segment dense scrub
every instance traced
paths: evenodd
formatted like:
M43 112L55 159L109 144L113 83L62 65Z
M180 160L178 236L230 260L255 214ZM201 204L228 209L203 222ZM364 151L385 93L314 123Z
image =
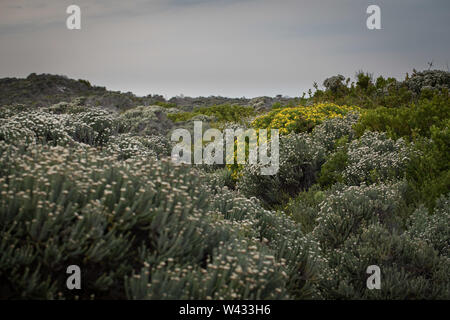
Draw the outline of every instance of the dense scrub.
M403 82L380 77L374 82L369 74L359 73L354 85L341 76L331 77L324 82L325 90L294 100L280 100L267 112L263 100L256 102L259 107L222 104L194 108L162 100L151 106L136 106L120 112L90 105L82 98L36 108L24 103L0 107L0 299L325 299L450 299L450 170L448 73L431 71L414 74ZM227 166L199 166L175 165L168 158L171 152L170 129L189 126L193 120L207 121L206 127L280 128L280 169L275 175L261 176L257 165ZM66 288L66 267L74 264L81 267L83 289L71 291ZM369 290L366 284L370 264L381 268L381 290Z

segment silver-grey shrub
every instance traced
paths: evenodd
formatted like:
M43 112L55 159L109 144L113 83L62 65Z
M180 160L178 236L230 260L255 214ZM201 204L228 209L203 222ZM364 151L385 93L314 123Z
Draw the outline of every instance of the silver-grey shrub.
M360 139L352 141L348 148L348 161L347 166L343 173L344 181L349 184L354 185L358 185L362 183L372 183L378 181L383 181L388 178L400 178L403 170L410 158L410 153L403 139L399 139L395 141L387 137L386 133L382 133L367 131Z
M260 175L260 164L254 165L245 165L242 171L242 175L238 181L237 188L245 195L249 197L255 196L262 200L267 204L272 205L280 202L283 195L295 194L301 190L305 190L314 183L316 176L321 164L323 163L326 151L322 144L318 143L308 134L296 134L292 133L288 135L280 137L279 156L279 171L274 175Z

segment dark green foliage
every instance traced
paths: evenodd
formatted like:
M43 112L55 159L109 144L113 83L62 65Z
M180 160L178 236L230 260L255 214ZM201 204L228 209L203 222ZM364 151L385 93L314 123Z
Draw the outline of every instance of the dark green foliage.
M316 90L311 98L312 103L331 102L341 105L355 105L364 108L370 109L379 107L394 108L407 106L417 101L421 97L426 97L430 94L425 90L415 90L416 86L422 88L421 84L416 84L417 82L422 83L418 78L411 82L411 78L407 77L404 82L391 78L386 78L379 76L374 82L371 74L360 71L356 75L356 85L353 81L349 86L350 78L343 82L343 76L336 76L328 78L324 84L326 90ZM424 89L434 88L438 90L448 88L448 85L443 85L449 76L450 72L439 71L438 80L427 80L426 83L434 83L437 85L425 85ZM437 77L432 76L433 79Z
M433 94L432 98L424 98L408 107L390 109L382 107L364 112L359 121L355 126L356 133L360 136L367 130L387 132L391 138L396 139L401 137L409 139L413 139L418 136L430 137L430 129L433 125L437 127L445 127L450 117L450 97L447 90L442 92Z
M162 101L157 101L153 104L159 106L166 108L176 108L177 106L177 104L175 103L166 102Z
M341 149L332 154L327 160L321 168L318 179L320 186L326 189L330 187L334 184L339 182L342 183L343 179L342 173L347 165L348 160L347 149Z
M0 79L0 105L8 105L20 103L35 107L47 107L62 102L69 102L78 98L83 97L83 105L91 107L104 107L110 109L123 110L140 105L152 105L158 103L165 103L165 99L161 96L157 95L149 95L145 97L138 97L130 92L124 93L116 91L109 91L105 87L93 86L89 81L81 79L77 80L70 79L65 76L46 74L39 75L32 73L26 79L10 78Z
M317 216L320 209L319 204L324 200L325 194L321 189L319 185L314 185L306 191L300 193L297 197L290 199L286 206L283 208L284 212L290 216L300 225L302 230L306 233L310 233L314 228L317 224Z
M444 128L440 129L434 126L431 127L431 139L422 138L415 141L414 147L418 152L406 169L406 176L410 183L412 191L410 198L414 203L424 203L428 208L432 210L436 199L441 195L447 193L450 189L450 128L448 125Z
M341 75L337 75L326 79L325 81L324 79L323 85L326 89L336 94L339 91L337 90L342 90L345 85L343 82L345 79L345 77Z

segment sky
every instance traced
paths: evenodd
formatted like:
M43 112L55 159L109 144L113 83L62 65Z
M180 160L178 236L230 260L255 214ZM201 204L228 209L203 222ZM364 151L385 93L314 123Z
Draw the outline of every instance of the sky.
M324 79L337 74L352 78L359 69L377 75L396 77L401 79L414 68L418 70L428 69L428 62L433 62L433 68L448 70L450 62L450 1L444 0L242 0L0 0L0 77L25 77L32 73L47 73L65 75L71 78L88 80L93 84L125 92L130 91L138 95L161 94L168 98L182 94L186 96L204 96L217 95L235 97L273 96L277 95L298 96L312 87L314 81L321 85ZM367 7L373 3L381 8L381 30L370 30L366 27ZM68 30L66 8L73 3L81 8L81 30Z

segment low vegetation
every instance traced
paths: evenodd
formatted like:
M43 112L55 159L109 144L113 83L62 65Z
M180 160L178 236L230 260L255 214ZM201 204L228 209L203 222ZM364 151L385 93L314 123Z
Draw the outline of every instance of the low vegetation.
M240 100L179 98L167 101L159 96L150 96L145 100L132 96L128 102L92 105L95 97L110 93L85 81L63 80L81 89L66 95L55 91L61 84L60 77L30 75L26 80L0 80L2 96L0 111L0 299L389 299L450 299L450 144L450 121L449 72L430 70L408 75L403 81L380 77L375 80L367 73L359 72L354 83L340 75L325 79L323 91L318 89L308 97ZM181 127L190 129L195 119L207 122L206 127L274 128L280 130L280 169L275 175L261 176L256 165L225 166L175 165L169 159L172 147L170 130ZM77 264L82 270L82 289L75 292L66 288L66 267ZM369 290L366 285L369 265L378 265L383 273L381 290ZM35 87L46 78L48 98L44 98Z

